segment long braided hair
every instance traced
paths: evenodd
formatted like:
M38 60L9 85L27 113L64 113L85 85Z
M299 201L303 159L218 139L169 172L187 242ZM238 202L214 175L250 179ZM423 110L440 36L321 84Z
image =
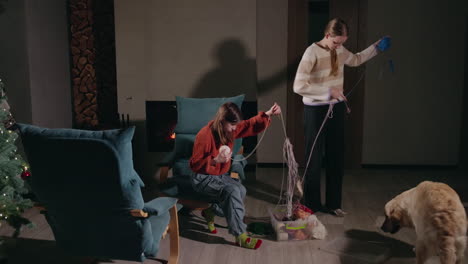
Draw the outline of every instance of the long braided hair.
M345 21L339 18L335 18L331 20L330 20L325 29L324 32L325 35L328 34L332 37L341 36L347 36L348 34L348 26ZM338 66L337 55L336 50L332 50L330 51L331 55L331 69L330 76L336 76L338 73Z

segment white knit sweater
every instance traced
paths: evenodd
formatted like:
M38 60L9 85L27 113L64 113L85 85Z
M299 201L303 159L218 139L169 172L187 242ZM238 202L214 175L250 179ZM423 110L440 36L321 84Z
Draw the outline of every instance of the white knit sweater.
M314 43L306 49L298 68L293 87L295 93L303 96L303 103L306 105L319 105L338 102L335 100L330 101L330 89L335 88L343 90L344 65L355 67L360 65L367 61L376 55L377 51L373 44L361 52L354 54L342 46L336 49L338 61L338 75L330 75L331 69L331 58L330 51Z

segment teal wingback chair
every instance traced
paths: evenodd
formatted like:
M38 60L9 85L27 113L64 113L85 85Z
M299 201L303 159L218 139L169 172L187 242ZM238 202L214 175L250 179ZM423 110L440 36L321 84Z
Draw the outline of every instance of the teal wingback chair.
M177 111L177 124L175 128L175 145L174 149L161 164L160 177L162 183L161 190L165 195L179 198L179 202L185 206L197 209L202 209L209 206L210 199L194 192L191 186L190 177L192 172L189 166L189 160L192 154L193 146L195 138L200 129L207 125L214 117L221 105L227 102L232 102L241 108L245 95L239 95L234 97L222 98L192 98L176 97ZM239 161L243 158L242 151L242 139L236 139L232 152L237 153L234 157L231 167L231 177L245 179L244 168L247 162L245 160ZM169 170L172 170L173 177L168 179Z
M62 247L72 255L76 255L110 259L118 259L136 261L143 261L147 258L156 257L161 239L169 225L170 243L170 252L169 263L177 263L179 248L176 199L167 197L155 199L145 203L142 197L141 189L144 185L133 166L131 141L134 133L134 127L102 131L89 131L70 129L49 129L23 124L18 124L24 149L30 165L32 174L28 181L39 202L45 209L45 217L51 227L58 246Z

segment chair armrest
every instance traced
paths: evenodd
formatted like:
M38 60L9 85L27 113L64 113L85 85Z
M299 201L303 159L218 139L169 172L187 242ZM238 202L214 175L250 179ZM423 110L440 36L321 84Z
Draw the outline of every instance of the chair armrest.
M159 178L160 183L165 183L167 182L169 170L171 169L175 161L175 153L176 152L172 151L159 162L158 164L160 167L160 180Z
M144 218L146 218L150 215L141 209L132 209L134 210L130 210L130 212L133 217Z
M142 210L150 215L157 215L162 214L168 212L170 208L176 204L177 200L176 198L166 197L160 197L155 199L154 199L146 203L145 204L143 209Z
M168 166L164 166L160 168L160 176L159 180L161 184L162 184L166 183L168 179L169 171L172 168Z
M240 179L239 173L235 172L231 172L230 175L230 177L236 179Z
M177 200L176 198L166 197L161 197L154 199L149 202L145 203L144 208L142 209L134 209L130 210L130 214L135 217L144 218L146 218L152 215L159 215L169 211L170 209L176 205ZM179 207L179 205L175 207L180 210L181 206L181 204Z
M241 145L240 149L239 150L236 154L237 155L238 154L242 155L244 151L244 146Z

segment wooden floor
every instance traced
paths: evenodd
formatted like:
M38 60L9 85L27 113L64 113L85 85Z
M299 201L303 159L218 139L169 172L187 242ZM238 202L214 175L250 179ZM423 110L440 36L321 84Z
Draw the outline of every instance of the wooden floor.
M293 241L278 242L272 237L265 238L262 247L257 250L242 249L233 245L234 238L227 232L225 219L217 218L218 234L214 235L208 233L198 211L180 216L181 253L179 263L211 263L236 264L267 263L271 264L282 263L292 264L297 263L309 263L328 264L341 263L346 264L365 263L354 258L327 252L323 249L334 240L347 237L359 245L374 245L389 250L389 257L384 263L391 264L416 263L412 249L415 236L413 230L405 229L394 235L385 234L378 229L383 219L383 205L398 193L413 187L423 180L443 181L453 187L460 195L463 201L468 201L468 181L466 173L454 170L436 169L394 169L390 170L376 169L362 169L347 172L344 181L343 207L349 214L344 219L319 213L318 218L327 227L328 235L325 240ZM42 216L34 208L24 214L37 225L32 229L24 229L19 240L8 240L9 264L24 263L91 263L84 259L67 256L56 247L51 230ZM245 203L247 215L246 221L268 221L268 209L277 205L282 176L287 174L282 168L258 168L256 173L248 176L252 179L256 174L256 180L246 184L248 192ZM168 258L169 239L164 239L157 260L148 260L143 263L164 263ZM3 225L0 229L0 236L11 236L11 229ZM360 246L354 256L370 248ZM110 263L136 263L124 261L115 260Z

